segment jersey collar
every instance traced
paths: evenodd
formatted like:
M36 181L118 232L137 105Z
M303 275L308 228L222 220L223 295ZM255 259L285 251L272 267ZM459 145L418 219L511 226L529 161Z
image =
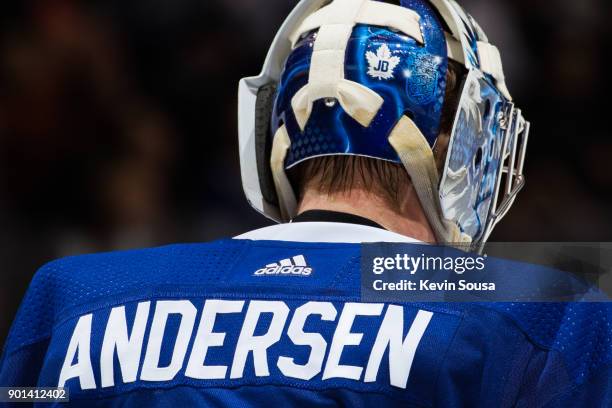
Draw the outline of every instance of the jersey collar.
M363 225L381 229L385 229L383 226L367 218L344 212L324 210L310 210L302 213L297 216L291 221L292 223L301 222L325 222L342 223Z
M379 228L370 226L343 222L296 222L292 223L275 225L252 231L242 235L235 237L235 239L246 240L259 240L316 243L370 243L379 242L402 243L415 243L422 244L421 241Z

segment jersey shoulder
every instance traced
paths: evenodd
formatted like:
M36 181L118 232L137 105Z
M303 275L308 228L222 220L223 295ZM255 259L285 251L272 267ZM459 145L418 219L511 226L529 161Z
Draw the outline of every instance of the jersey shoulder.
M130 293L141 292L151 287L176 286L177 282L202 284L219 278L219 271L230 269L245 245L246 241L221 240L215 242L196 244L178 244L152 248L74 256L57 259L46 264L37 271L32 280L20 307L5 346L6 352L34 343L49 336L53 325L70 309L104 299L111 299L115 296L129 296Z
M228 269L237 258L244 247L243 243L226 240L222 240L208 243L194 244L178 244L152 248L110 252L61 258L44 265L36 274L29 289L35 293L50 292L54 294L58 309L97 297L111 296L115 293L143 287L141 285L204 281L211 279L212 272L222 269Z

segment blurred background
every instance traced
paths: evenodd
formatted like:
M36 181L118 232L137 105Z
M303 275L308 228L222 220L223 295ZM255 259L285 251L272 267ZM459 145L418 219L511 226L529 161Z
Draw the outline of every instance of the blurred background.
M0 14L0 345L35 269L55 258L74 254L184 242L203 241L230 236L267 224L242 198L237 147L236 98L238 78L258 74L273 34L297 0L7 0ZM502 53L510 90L533 127L527 164L528 186L506 220L492 238L497 241L612 241L612 144L609 121L611 113L608 53L612 45L612 2L605 0L560 0L541 2L530 0L462 0L462 4L473 14Z

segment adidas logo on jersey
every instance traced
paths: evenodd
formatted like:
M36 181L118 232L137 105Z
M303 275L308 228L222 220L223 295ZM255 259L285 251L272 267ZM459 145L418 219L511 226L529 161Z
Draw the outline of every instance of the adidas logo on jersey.
M254 272L253 276L271 276L275 275L292 276L309 276L312 274L313 270L307 263L303 255L297 255L290 259L284 259L276 263L269 264L264 267Z

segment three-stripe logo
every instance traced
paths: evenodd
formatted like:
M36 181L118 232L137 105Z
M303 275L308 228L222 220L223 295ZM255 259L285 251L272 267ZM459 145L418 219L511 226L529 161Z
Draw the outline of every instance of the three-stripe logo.
M313 272L313 268L309 266L304 256L302 255L298 255L289 259L289 258L281 260L275 263L269 264L262 268L254 272L253 276L273 276L277 275L288 276L310 276Z

